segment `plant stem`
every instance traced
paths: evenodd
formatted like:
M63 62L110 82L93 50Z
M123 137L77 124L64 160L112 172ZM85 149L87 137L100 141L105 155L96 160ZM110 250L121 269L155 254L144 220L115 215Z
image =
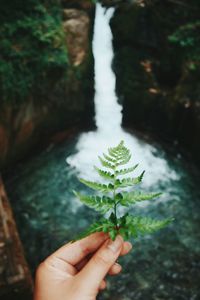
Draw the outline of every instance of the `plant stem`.
M117 206L115 202L114 208L115 222L115 223L117 227Z
M116 172L114 169L114 185L113 194L114 206L114 210L115 222L116 228L118 226L117 217L117 205L115 197L116 197L116 190L115 186L116 176Z

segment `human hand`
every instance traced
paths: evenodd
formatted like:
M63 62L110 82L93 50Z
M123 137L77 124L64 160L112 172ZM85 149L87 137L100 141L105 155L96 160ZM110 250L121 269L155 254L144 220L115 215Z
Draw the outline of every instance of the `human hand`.
M125 255L133 248L129 242L124 242L121 236L116 237L115 241L110 240L107 234L97 232L81 240L71 243L65 245L59 249L40 264L36 273L34 300L95 300L98 292L106 287L106 282L104 278L107 274L114 275L118 274L121 270L121 266L115 262L120 255Z

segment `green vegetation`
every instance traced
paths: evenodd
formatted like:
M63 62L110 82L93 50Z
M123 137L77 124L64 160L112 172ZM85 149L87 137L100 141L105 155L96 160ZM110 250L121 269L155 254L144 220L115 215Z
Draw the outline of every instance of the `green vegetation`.
M144 174L144 170L138 177L124 177L124 175L131 173L136 169L138 165L126 168L121 167L127 164L131 158L131 153L124 145L122 140L119 145L113 148L108 148L108 154L103 154L103 157L99 157L101 163L103 167L109 169L109 171L95 167L96 170L101 177L109 183L103 184L98 182L94 182L83 179L79 180L87 186L101 193L103 195L92 195L90 196L82 194L78 192L74 192L81 202L103 214L107 213L111 211L111 213L108 218L103 218L99 221L91 225L89 228L81 237L88 235L95 232L102 231L108 233L113 241L118 233L120 234L126 239L140 235L151 233L164 227L172 221L172 219L156 220L146 217L134 216L127 213L120 217L118 217L118 211L120 207L128 207L142 201L154 199L162 194L158 193L150 193L146 194L137 190L129 192L123 190L139 184L142 180Z
M186 59L190 60L190 69L194 69L198 66L196 64L200 62L200 34L199 36L200 28L200 21L194 21L196 22L185 24L187 25L180 26L173 34L169 36L169 41L177 45L184 50L184 52Z
M56 80L66 72L68 61L67 51L64 40L64 34L61 21L61 8L58 0L47 1L43 0L29 0L25 1L19 0L1 1L0 25L0 89L1 97L0 101L7 101L18 102L23 100L36 89L44 89L50 77Z

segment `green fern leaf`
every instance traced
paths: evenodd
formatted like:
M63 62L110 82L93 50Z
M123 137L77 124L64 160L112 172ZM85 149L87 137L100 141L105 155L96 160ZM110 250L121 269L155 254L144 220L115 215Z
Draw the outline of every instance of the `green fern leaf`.
M72 241L75 242L77 240L84 238L93 233L98 232L103 232L103 224L106 223L107 220L106 219L102 219L98 222L96 222L90 225L83 233L79 234L75 240Z
M108 184L108 185L95 182L93 182L80 178L79 181L89 187L95 190L103 192L109 192L113 190L114 188L113 184L109 183L111 184Z
M121 161L120 159L118 163L116 163L116 166L119 166L127 164L130 160L131 158L131 154L126 155L123 159L122 157Z
M109 155L117 160L125 158L125 156L129 154L130 152L125 146L124 148L124 143L122 140L116 147L110 148L108 150Z
M133 236L135 235L136 236L140 235L149 234L161 229L165 227L173 221L173 219L171 218L166 219L162 220L157 220L145 217L135 216L137 217L128 215L126 218L126 226L128 226L128 229Z
M94 167L97 172L98 172L100 176L106 179L108 179L113 180L114 178L114 174L111 173L107 171L102 170L95 166L96 167Z
M145 171L143 171L139 176L134 179L134 184L137 184L141 182L145 173Z
M118 233L116 229L114 224L109 220L104 218L101 219L101 220L90 225L88 229L78 236L76 240L83 238L93 233L98 232L102 232L109 233L110 237L113 241ZM115 237L114 235L115 233Z
M117 159L115 158L111 158L108 154L107 156L104 152L103 154L104 158L108 161L115 165L117 161Z
M135 165L135 166L125 169L118 170L116 171L116 175L123 175L133 172L138 166L138 164Z
M131 204L135 204L135 203L147 200L150 200L158 197L163 194L161 193L152 193L144 194L140 192L132 192L128 193L122 193L122 199L120 200L120 204L124 206L130 206Z
M85 204L89 207L95 209L96 211L100 211L101 213L105 213L112 209L113 205L113 199L109 197L103 196L102 197L98 196L89 196L81 194L75 191L74 190L74 194L79 198L81 202Z
M99 156L99 159L103 167L104 167L114 170L115 169L115 165L112 164L108 162Z
M121 180L117 179L115 183L115 187L120 188L124 188L132 186L140 183L142 180L144 172L141 172L143 173L139 176L135 178L125 178Z
M120 166L128 163L131 158L131 153L124 145L122 140L116 147L108 148L108 155L103 153L103 158L99 157L102 166L111 170L112 171L106 171L96 167L94 168L102 178L108 180L108 184L103 184L98 182L94 182L83 179L79 180L87 186L103 194L101 195L93 195L91 196L85 195L75 192L75 194L83 203L101 213L105 213L111 211L109 218L104 218L97 222L91 225L88 229L81 237L87 236L89 234L99 231L107 232L110 236L110 238L114 240L117 234L121 234L125 239L151 233L164 227L170 223L173 219L155 220L150 218L130 215L126 214L119 218L117 214L119 206L129 206L142 201L154 199L162 194L160 193L144 193L136 191L128 192L122 192L121 189L134 186L138 184L142 181L144 174L144 170L138 177L132 178L118 178L118 176L122 176L132 172L136 169L138 165L127 168L120 168ZM105 193L110 195L104 195Z
M109 154L113 159L118 160L118 159L119 153L118 155L117 151L113 150L113 148L109 148L108 151Z

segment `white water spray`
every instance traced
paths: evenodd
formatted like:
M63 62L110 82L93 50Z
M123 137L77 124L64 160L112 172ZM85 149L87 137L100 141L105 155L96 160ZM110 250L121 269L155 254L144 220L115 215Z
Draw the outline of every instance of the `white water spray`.
M96 11L96 16L94 28L93 47L93 53L95 60L94 70L95 76L95 117L96 125L99 131L112 134L116 129L119 130L121 129L122 116L121 112L122 108L117 102L117 98L115 93L115 89L116 79L114 74L112 70L113 52L112 43L112 35L111 30L109 24L110 20L114 13L114 7L107 10L103 9L99 4L97 4Z
M112 69L113 52L112 43L112 34L109 24L110 20L114 13L114 8L105 9L100 4L96 4L96 13L94 29L93 46L93 51L95 62L95 119L97 127L97 131L88 132L81 135L76 146L77 153L67 158L67 163L76 168L81 177L88 178L94 180L98 179L100 180L93 167L95 165L99 166L98 154L100 155L107 150L108 147L116 146L121 140L125 140L125 145L130 149L133 154L133 160L131 164L139 163L138 174L143 170L147 170L148 171L145 177L144 184L145 186L149 186L157 182L161 179L162 181L174 178L174 180L178 178L175 172L171 171L164 158L155 157L156 149L126 132L121 127L122 115L121 111L122 107L118 104L115 92L115 83L116 79Z

